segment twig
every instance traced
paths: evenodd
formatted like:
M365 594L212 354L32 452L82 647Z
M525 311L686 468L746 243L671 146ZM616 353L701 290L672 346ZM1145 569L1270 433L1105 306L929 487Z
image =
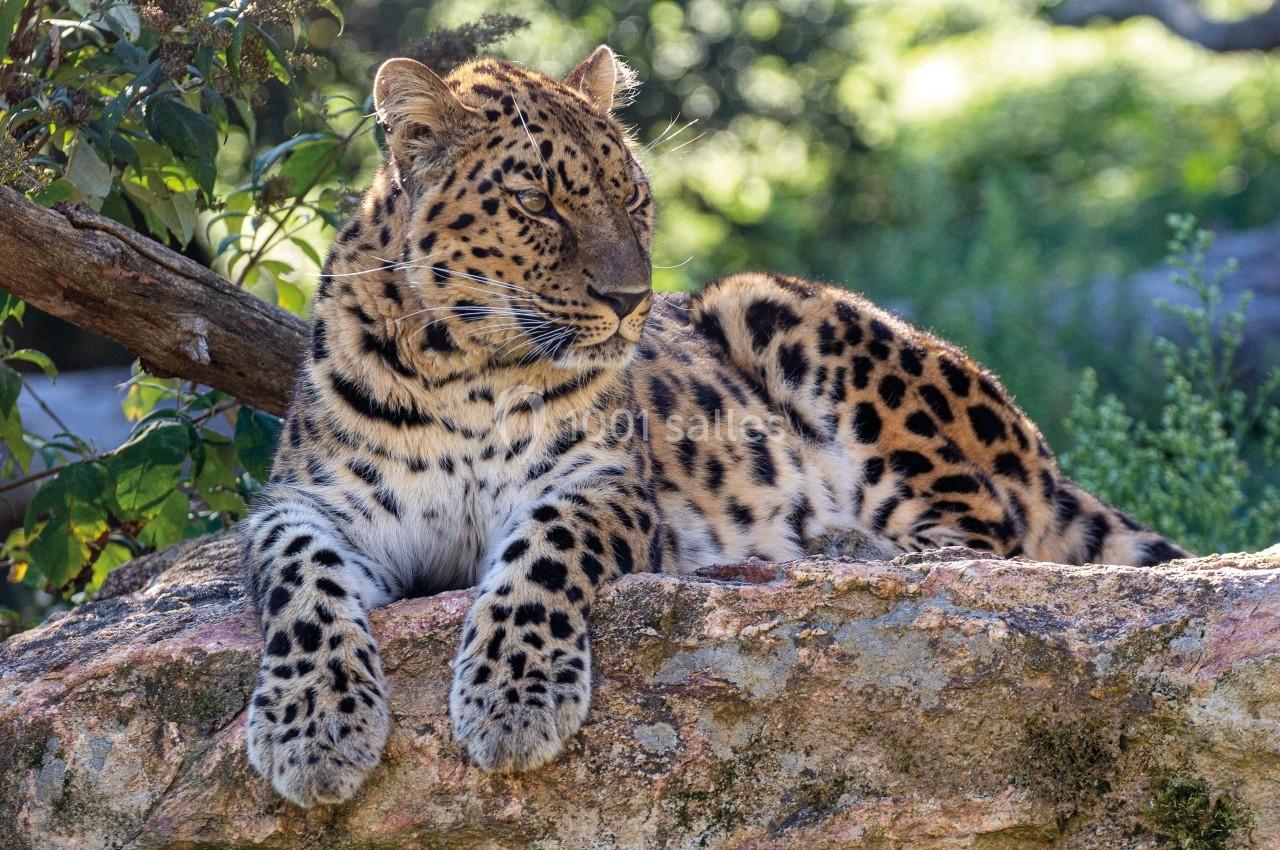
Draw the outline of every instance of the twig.
M108 459L119 453L120 447L88 457L74 463L60 464L0 485L0 494L7 493L56 474L77 463L97 463ZM201 425L216 416L237 407L241 403L234 401L230 401L217 406L203 413L192 419L192 425Z
M317 185L334 158L343 156L348 146L369 120L369 116L363 116L352 129L334 148L316 170L308 184L296 195L288 208L281 217L272 219L275 225L274 229L264 242L250 255L246 264L236 276L235 285L242 288L250 270L256 266L281 232L290 216L301 206L305 198Z
M61 433L72 436L72 433L67 425L58 415L37 393L25 377L21 379L22 385L37 405L55 424L59 428Z

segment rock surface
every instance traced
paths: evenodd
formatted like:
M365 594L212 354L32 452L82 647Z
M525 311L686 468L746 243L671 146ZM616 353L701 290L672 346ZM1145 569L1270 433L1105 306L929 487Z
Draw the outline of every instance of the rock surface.
M223 535L125 569L104 598L0 645L0 849L27 850L122 848L630 848L1148 848L1184 846L1205 850L1280 847L1280 554L1207 558L1162 568L1068 567L991 559L961 549L864 563L822 558L778 566L753 563L693 577L631 576L604 592L595 609L595 700L586 726L555 764L527 776L491 777L470 766L448 731L449 661L471 592L395 602L372 617L392 686L393 729L386 756L356 799L342 806L304 812L282 801L250 769L243 754L244 709L260 650L257 625L238 585L231 541Z

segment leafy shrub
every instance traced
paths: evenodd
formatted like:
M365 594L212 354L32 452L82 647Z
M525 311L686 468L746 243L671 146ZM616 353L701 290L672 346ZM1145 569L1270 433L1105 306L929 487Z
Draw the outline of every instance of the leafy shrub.
M1139 422L1118 397L1100 394L1094 373L1086 371L1066 424L1072 447L1061 456L1064 469L1082 485L1131 512L1137 518L1199 552L1257 550L1280 539L1280 490L1264 476L1280 459L1280 369L1250 392L1238 386L1231 367L1241 344L1249 293L1234 308L1225 309L1221 281L1233 271L1232 263L1211 273L1205 269L1205 256L1213 237L1189 216L1170 216L1169 262L1175 269L1173 280L1196 296L1196 306L1160 306L1186 323L1191 343L1182 347L1164 338L1156 340L1165 383L1163 408L1156 423Z
M51 378L57 378L53 365L42 354L15 349L7 336L0 332L0 444L7 450L0 464L0 474L11 480L0 488L0 495L33 483L40 484L27 506L23 525L13 530L0 548L9 564L9 579L78 602L98 587L112 569L144 552L224 527L241 515L252 492L267 477L281 423L276 418L240 405L220 392L198 389L176 379L161 380L136 371L123 402L126 414L137 423L128 442L112 450L99 451L70 432L55 418L62 430L47 438L24 429L16 403L22 389L43 406L35 391L9 363L22 360L40 365ZM0 305L0 331L6 321L21 322L25 306L8 295ZM43 468L24 476L38 456Z
M333 179L347 144L369 125L357 116L368 109L312 96L299 81L317 59L307 50L307 28L294 25L312 15L342 15L329 0L284 0L226 5L198 0L157 0L149 3L11 0L0 19L0 179L40 203L82 202L166 244L191 251L202 230L218 226L229 232L213 251L221 265L271 299L298 312L306 299L284 275L290 268L264 258L267 251L295 235L299 222L320 218L336 224L342 186ZM0 444L4 449L1 494L36 484L22 524L0 546L11 580L78 601L97 588L110 570L142 552L224 526L238 518L257 483L265 480L280 423L217 392L136 372L123 405L136 426L128 442L109 451L90 445L57 421L60 432L47 437L24 429L16 403L18 393L35 391L7 362L27 359L57 377L47 357L14 350L1 326L22 320L24 305L8 297L0 313ZM289 103L305 133L259 154L249 180L234 188L219 183L219 145L233 125L253 138L259 112L272 98Z

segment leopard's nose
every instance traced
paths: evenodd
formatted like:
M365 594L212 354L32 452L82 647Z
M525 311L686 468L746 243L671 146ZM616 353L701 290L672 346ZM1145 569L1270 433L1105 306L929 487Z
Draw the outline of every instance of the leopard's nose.
M649 294L650 290L646 288L642 290L634 291L608 290L602 291L588 285L588 292L592 297L604 302L610 307L620 320L625 318L633 313Z

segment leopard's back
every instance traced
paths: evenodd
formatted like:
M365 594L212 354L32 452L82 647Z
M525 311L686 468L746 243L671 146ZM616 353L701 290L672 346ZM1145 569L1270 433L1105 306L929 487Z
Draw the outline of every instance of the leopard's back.
M956 347L914 327L849 291L792 277L748 273L717 280L695 296L660 296L633 368L634 392L650 418L648 444L657 478L657 495L670 529L671 561L689 567L756 556L777 561L839 547L847 539L863 545L858 554L908 551L951 545L1063 563L1155 564L1186 554L1063 477L1043 436L993 376Z

